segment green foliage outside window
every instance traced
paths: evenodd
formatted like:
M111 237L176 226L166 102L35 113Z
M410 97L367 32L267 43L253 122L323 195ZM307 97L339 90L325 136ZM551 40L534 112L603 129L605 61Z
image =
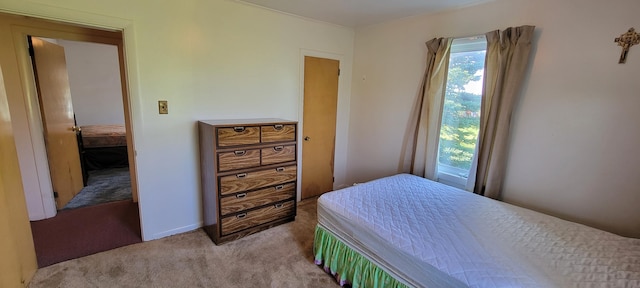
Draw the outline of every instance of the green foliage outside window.
M443 110L439 149L439 163L458 168L469 170L476 144L479 128L481 97L481 93L475 94L471 93L465 88L470 82L482 80L482 72L484 65L485 51L475 51L469 52L451 53L448 74Z

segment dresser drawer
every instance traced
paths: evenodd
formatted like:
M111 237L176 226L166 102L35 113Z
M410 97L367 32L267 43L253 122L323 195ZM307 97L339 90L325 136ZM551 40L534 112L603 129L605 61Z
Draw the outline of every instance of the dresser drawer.
M256 144L260 143L260 128L254 126L245 127L247 126L237 126L233 127L222 127L217 129L217 143L220 147L252 144Z
M237 212L272 203L280 202L295 197L296 187L296 183L294 182L275 186L250 192L241 193L221 198L220 203L220 207L221 215L226 215L232 213Z
M285 145L283 146L276 146L262 149L262 159L261 161L262 165L266 165L287 162L295 161L296 157L295 153L296 153L296 145Z
M260 149L251 149L249 150L238 150L231 152L226 152L218 153L218 167L220 172L238 169L253 167L260 165Z
M225 195L238 192L255 189L268 186L273 186L284 183L295 181L297 175L296 166L295 165L255 171L220 177L219 181L220 185L220 195Z
M291 124L275 124L277 125L261 126L261 142L266 143L270 142L295 141L295 125Z
M222 226L221 227L222 234L225 235L258 225L295 215L294 214L295 208L295 201L293 200L287 202L270 205L262 208L223 218L221 222Z

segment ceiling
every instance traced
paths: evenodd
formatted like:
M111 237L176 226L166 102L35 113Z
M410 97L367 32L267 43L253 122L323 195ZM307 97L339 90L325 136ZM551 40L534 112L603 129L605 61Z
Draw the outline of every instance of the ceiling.
M384 22L395 19L411 16L438 12L472 5L480 3L488 2L493 0L239 0L239 1L253 4L263 7L322 21L349 27L353 27L364 26Z

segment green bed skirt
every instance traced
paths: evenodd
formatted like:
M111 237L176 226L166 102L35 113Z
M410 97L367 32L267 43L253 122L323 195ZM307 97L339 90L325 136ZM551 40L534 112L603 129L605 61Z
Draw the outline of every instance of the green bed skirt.
M341 286L349 285L353 288L408 287L394 278L364 257L343 243L330 233L324 229L317 225L315 230L314 247L315 264L319 265L323 265L324 270L334 276Z

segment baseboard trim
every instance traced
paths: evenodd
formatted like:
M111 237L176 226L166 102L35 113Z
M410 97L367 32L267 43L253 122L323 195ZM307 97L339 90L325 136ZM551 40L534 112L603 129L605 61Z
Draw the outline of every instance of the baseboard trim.
M143 241L149 241L164 238L170 236L187 232L195 230L201 228L203 225L203 221L198 223L181 227L154 234L150 237L148 238L144 237Z

